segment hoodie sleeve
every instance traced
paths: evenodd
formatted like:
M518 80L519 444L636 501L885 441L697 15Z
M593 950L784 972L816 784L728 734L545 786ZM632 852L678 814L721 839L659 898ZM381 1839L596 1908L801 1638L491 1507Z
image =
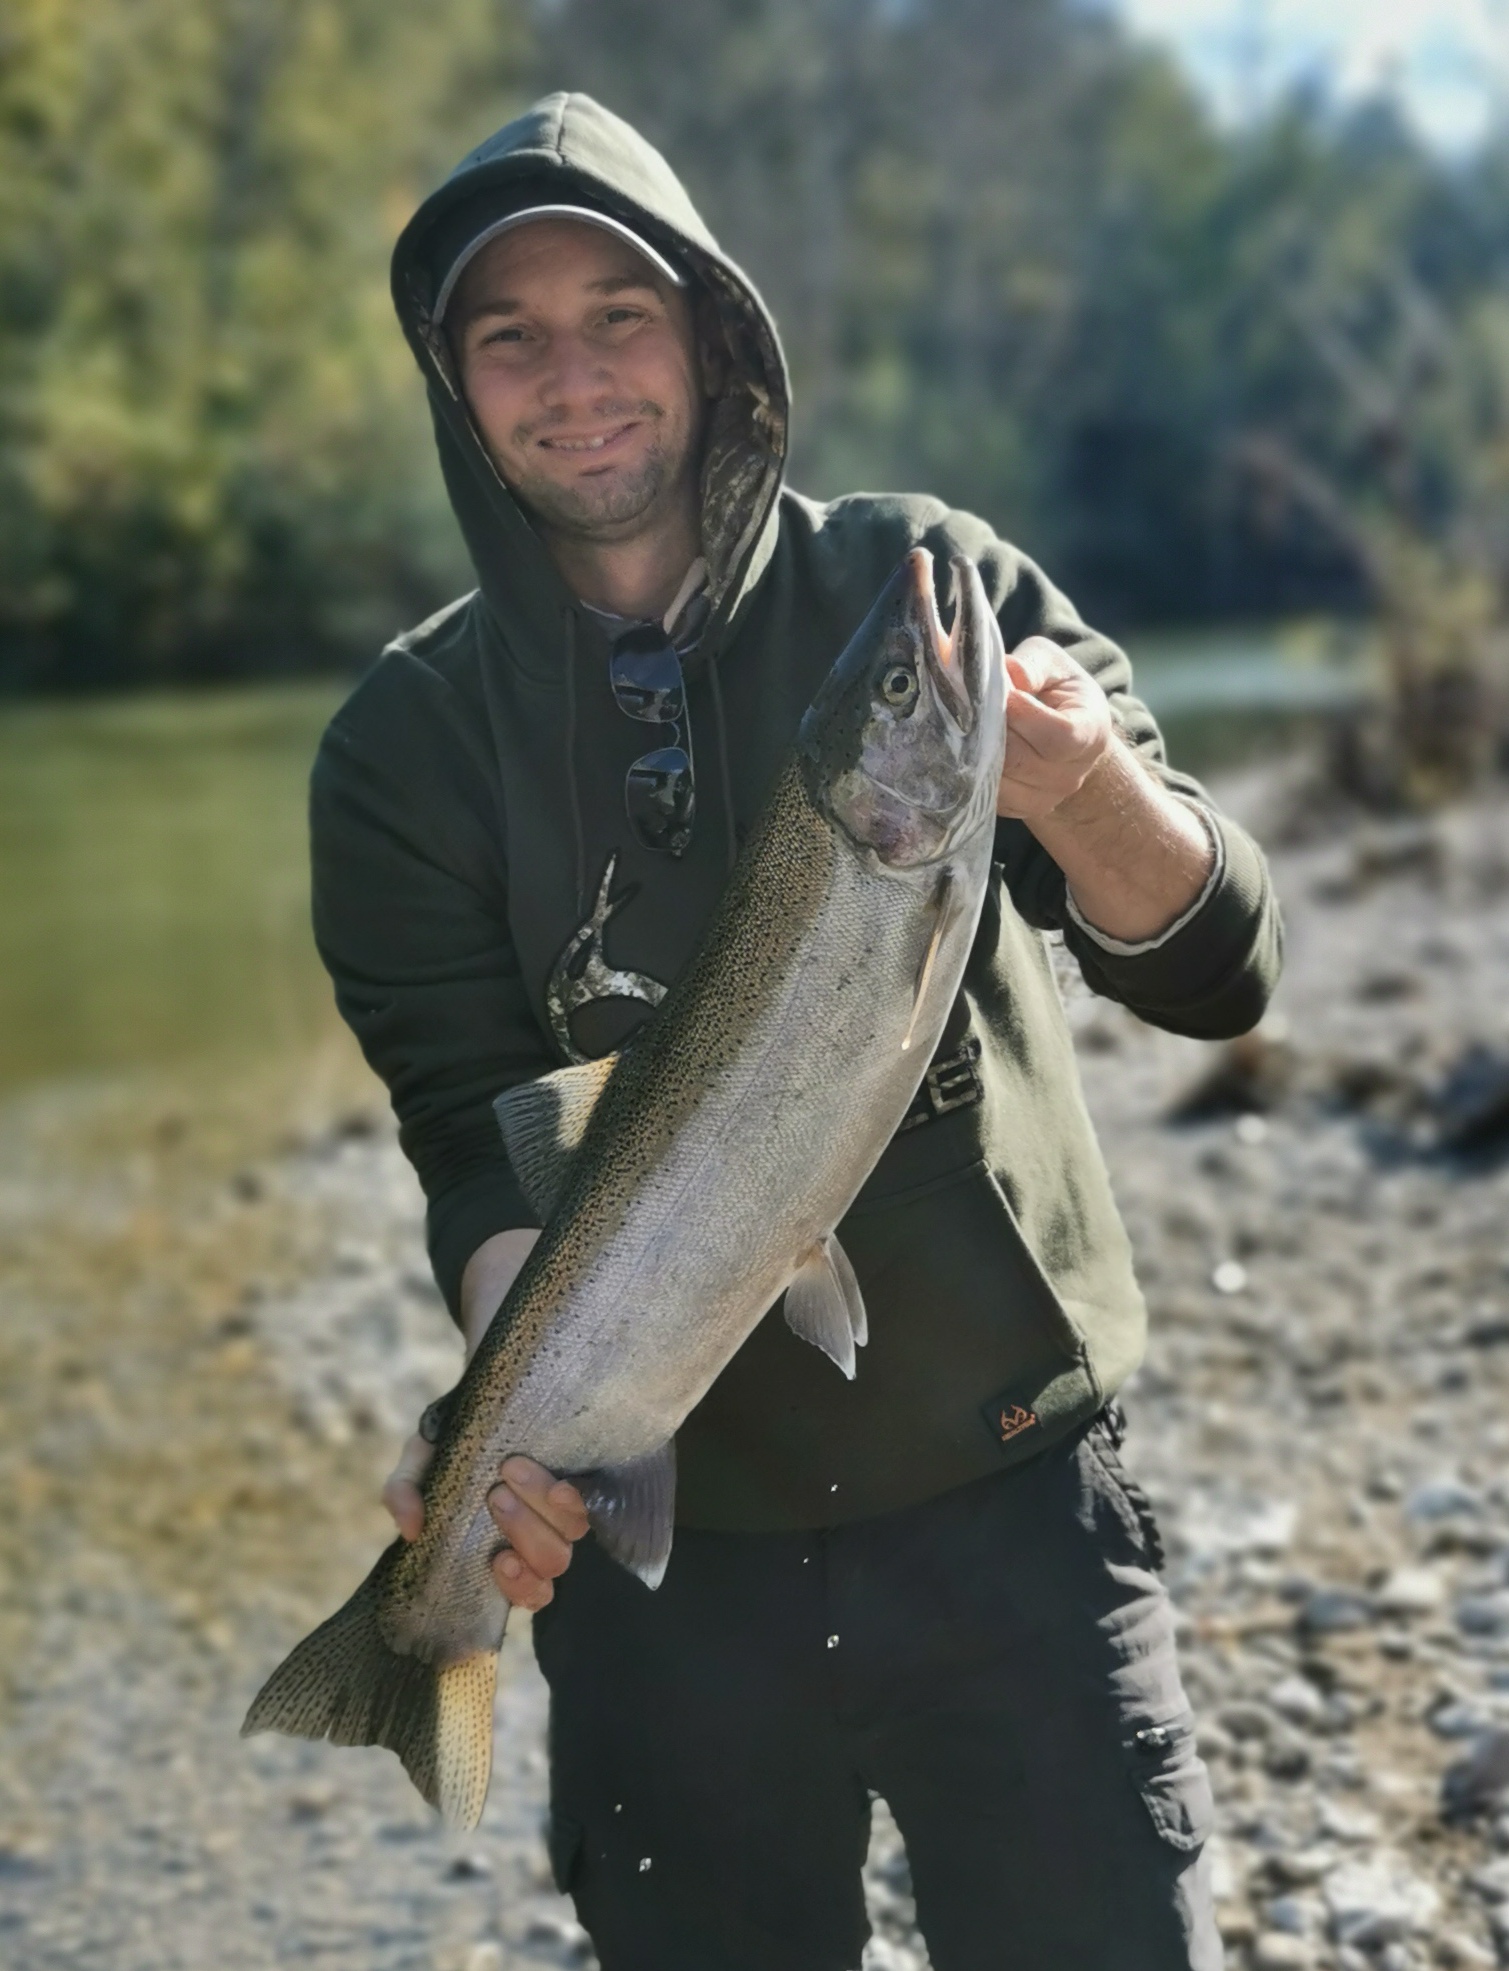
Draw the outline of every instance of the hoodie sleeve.
M437 1283L458 1320L461 1276L471 1253L497 1231L539 1224L508 1165L491 1104L498 1092L555 1066L529 1005L507 926L506 854L498 808L448 685L408 651L391 651L328 727L312 771L310 812L315 936L341 1012L391 1096L403 1146L426 1192L428 1245Z
M1016 910L1037 928L1060 931L1091 990L1124 1004L1149 1024L1200 1039L1222 1039L1246 1032L1260 1020L1279 976L1282 954L1282 924L1264 859L1253 838L1220 812L1199 782L1169 767L1161 734L1151 712L1133 694L1130 662L1118 647L1085 625L1069 602L1029 559L993 537L981 521L950 515L951 546L974 555L996 608L1008 651L1033 635L1047 635L1086 667L1106 692L1120 738L1168 790L1198 807L1218 846L1213 879L1191 909L1161 938L1130 946L1097 935L1073 909L1063 873L1021 820L998 821L995 851Z

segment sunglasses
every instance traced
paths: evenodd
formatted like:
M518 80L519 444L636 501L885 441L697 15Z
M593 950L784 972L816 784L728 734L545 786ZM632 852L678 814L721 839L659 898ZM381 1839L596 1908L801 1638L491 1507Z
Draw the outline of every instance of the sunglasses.
M630 765L624 782L627 816L638 840L647 848L680 857L689 845L695 809L695 789L685 685L680 657L663 629L651 624L628 629L611 645L609 675L615 703L629 718L668 728L670 742L645 753Z

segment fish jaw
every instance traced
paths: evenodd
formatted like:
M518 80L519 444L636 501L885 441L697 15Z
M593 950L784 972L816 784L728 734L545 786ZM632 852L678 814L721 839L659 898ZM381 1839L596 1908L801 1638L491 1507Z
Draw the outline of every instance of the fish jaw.
M938 618L929 552L917 547L904 558L829 675L803 721L798 742L809 795L842 831L852 847L896 874L936 864L992 819L1004 750L1006 685L1001 634L974 564L960 555L951 564L958 601L951 637L945 636Z

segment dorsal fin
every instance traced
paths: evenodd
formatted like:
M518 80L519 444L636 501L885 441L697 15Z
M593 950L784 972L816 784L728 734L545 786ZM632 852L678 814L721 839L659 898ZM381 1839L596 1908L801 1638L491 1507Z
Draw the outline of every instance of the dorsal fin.
M618 1059L618 1054L561 1069L503 1092L493 1104L512 1168L530 1203L544 1221L550 1217L561 1194L571 1161Z

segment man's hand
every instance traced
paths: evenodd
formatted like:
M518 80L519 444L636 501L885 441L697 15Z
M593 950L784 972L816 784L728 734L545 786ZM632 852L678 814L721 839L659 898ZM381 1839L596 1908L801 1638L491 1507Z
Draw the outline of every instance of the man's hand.
M492 1571L499 1590L511 1604L536 1611L553 1598L553 1582L569 1565L572 1544L588 1531L585 1507L578 1490L526 1457L507 1458L487 1499L488 1510L507 1545L493 1559ZM462 1281L462 1315L470 1360L539 1235L533 1230L502 1233L487 1241L469 1261ZM381 1496L403 1539L412 1542L423 1528L424 1504L420 1486L435 1449L417 1433L407 1441Z
M1170 793L1118 737L1105 694L1086 669L1046 637L1032 637L1008 656L1007 744L996 804L998 816L1022 820L1062 870L1074 902L1086 921L1106 936L1135 944L1158 936L1194 904L1209 877L1215 856L1211 836L1191 805Z
M1045 637L1032 637L1008 655L1007 741L996 806L997 815L1031 822L1045 816L1079 791L1116 739L1106 696L1089 672L1071 656Z

